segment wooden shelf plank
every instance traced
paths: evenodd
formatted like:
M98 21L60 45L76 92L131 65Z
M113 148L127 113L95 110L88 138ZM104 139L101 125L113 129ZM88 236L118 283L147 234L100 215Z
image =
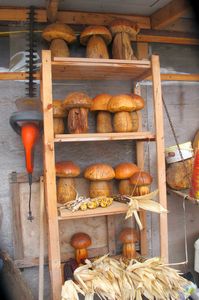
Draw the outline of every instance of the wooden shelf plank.
M54 58L54 61L52 63L52 71L54 80L133 80L139 78L146 79L143 75L149 76L151 68L151 63L147 60L126 60L104 59L100 59L78 58Z
M89 209L85 211L83 211L79 210L75 212L71 212L70 210L66 209L64 209L60 210L59 217L57 218L61 221L62 220L71 219L86 218L93 217L106 216L111 215L122 214L127 212L128 206L127 204L116 202L112 202L114 203L110 206L106 208L99 207L95 209Z
M141 141L148 140L155 140L155 134L154 134L150 132L126 132L124 133L97 133L77 134L59 134L55 135L55 137L54 141L57 142L71 142L90 141L103 141L122 140L143 140Z

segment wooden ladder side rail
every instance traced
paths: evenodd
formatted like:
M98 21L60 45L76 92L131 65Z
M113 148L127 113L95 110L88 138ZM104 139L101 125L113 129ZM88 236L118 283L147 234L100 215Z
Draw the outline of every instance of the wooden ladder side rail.
M165 156L164 151L165 147L164 142L164 133L163 114L162 95L161 86L160 69L159 56L153 54L151 60L152 66L153 90L154 112L155 123L156 139L156 145L157 167L157 174L159 194L159 201L162 206L167 209L167 201L166 184L165 161ZM160 214L160 254L162 259L166 262L168 262L168 227L167 214Z
M41 93L41 97L43 104L43 119L44 134L43 138L44 146L44 171L45 193L45 200L47 209L48 237L48 245L49 267L51 279L52 293L52 300L60 300L61 296L61 283L62 285L61 272L59 234L59 228L57 210L56 183L55 164L54 141L53 123L52 100L52 83L51 60L51 53L48 49L42 52L42 66Z

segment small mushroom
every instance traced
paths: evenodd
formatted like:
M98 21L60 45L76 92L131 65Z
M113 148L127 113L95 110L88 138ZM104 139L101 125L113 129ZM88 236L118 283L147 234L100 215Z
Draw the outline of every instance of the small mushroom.
M133 125L133 121L131 112L135 110L136 109L136 105L131 96L126 94L119 94L121 95L116 95L111 97L108 103L108 110L113 113L114 113L113 122L113 127L115 132L132 132L134 129Z
M62 105L62 100L53 100L53 120L54 134L60 134L64 133L64 121L63 119L66 115L66 113Z
M92 103L92 101L86 93L80 92L74 92L69 94L68 94L64 101L63 100L63 105L64 109L69 110L68 115L67 122L68 132L71 133L87 133L88 131L88 112L90 107Z
M137 24L132 22L128 20L115 19L110 25L110 29L114 38L112 48L112 54L114 59L121 59L128 60L137 59L134 54L133 51L132 47L131 42L136 40L136 36L139 31L139 28Z
M75 164L71 161L64 161L60 162L56 162L56 176L59 177L57 184L57 202L61 204L63 204L70 201L75 200L76 196L76 190L74 178L80 174L80 168Z
M75 257L78 264L82 262L81 261L86 259L87 257L88 259L88 255L87 248L92 244L91 239L89 235L85 233L80 232L75 234L74 234L71 239L70 243L73 248L75 248Z
M84 173L84 177L89 180L91 180L89 192L90 198L94 198L102 196L106 196L107 197L111 195L111 188L109 182L111 180L115 177L115 173L112 167L106 164L97 163L90 166L85 169Z
M101 58L108 59L109 57L107 46L111 42L112 38L110 31L105 27L103 26L87 26L83 31L80 36L80 43L83 45L87 45L86 50L86 57L89 58Z
M143 172L138 172L134 173L132 177L130 179L130 183L132 186L132 195L135 196L140 196L151 193L150 192L150 185L152 182L152 177L149 173L145 172L141 171Z
M113 131L112 127L111 114L108 110L107 107L109 101L112 96L108 94L99 94L93 99L92 104L90 110L93 111L97 111L97 132L100 133L109 133Z
M120 180L119 185L119 193L122 195L131 195L131 187L129 178L133 176L132 175L140 170L137 165L134 164L129 162L124 162L126 163L121 163L119 164L114 168L115 172L115 178L119 180Z
M135 243L138 242L138 234L137 230L136 230L132 228L124 228L121 232L119 238L120 240L123 244L123 249L122 253L125 258L132 259L137 257L137 255L135 247Z
M52 23L45 28L42 33L42 36L46 41L51 42L50 48L51 52L52 59L55 57L66 57L70 56L70 54L69 49L67 44L70 44L76 41L76 37L74 32L68 25L61 23Z

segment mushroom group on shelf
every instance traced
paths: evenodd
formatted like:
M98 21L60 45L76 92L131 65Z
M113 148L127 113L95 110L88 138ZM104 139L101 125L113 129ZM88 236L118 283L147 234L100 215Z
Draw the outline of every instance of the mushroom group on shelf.
M119 194L124 195L131 195L131 189L130 180L129 180L133 175L135 173L140 171L139 167L133 163L127 162L126 162L118 164L114 169L115 171L115 179L116 179L120 180L118 190L119 190Z
M70 44L76 41L76 37L74 31L68 25L61 23L52 23L45 28L42 33L42 36L46 41L51 42L50 47L52 59L55 57L66 57L70 56L70 54L69 49L67 44Z
M113 179L115 177L115 173L113 168L109 165L100 163L96 163L86 168L84 172L84 177L92 182L90 182L89 194L91 198L101 197L102 196L109 197L111 194L111 187L109 181Z
M132 195L135 196L140 196L145 195L150 193L150 186L153 180L151 175L147 172L141 171L142 172L137 172L133 174L133 175L130 179L130 183L132 186Z
M53 100L53 120L54 134L63 134L65 130L64 123L64 119L62 118L66 117L66 112L63 107L62 102L61 100Z
M111 42L112 38L112 36L109 30L104 26L87 26L82 32L80 36L80 42L82 45L86 45L86 57L89 58L99 58L108 59L109 57L107 46Z
M75 248L75 257L78 264L79 264L87 258L88 258L88 254L87 249L91 244L92 243L91 239L89 235L85 233L80 232L75 234L74 234L71 239L70 243L73 248Z
M57 186L57 202L61 204L63 204L70 201L75 200L77 194L76 189L74 178L75 177L77 177L80 173L80 168L75 164L71 161L63 161L61 162L57 162L55 166L56 168L56 176L58 177Z
M138 242L138 234L137 230L136 230L132 228L124 228L121 232L119 238L122 243L123 243L123 247L122 254L125 258L132 259L137 257L136 249L135 248L135 243Z
M69 94L68 94L63 102L63 105L64 109L68 111L67 126L69 134L70 133L76 133L74 134L81 133L87 133L88 131L88 112L90 107L92 103L92 101L88 95L86 93L82 92L73 92Z

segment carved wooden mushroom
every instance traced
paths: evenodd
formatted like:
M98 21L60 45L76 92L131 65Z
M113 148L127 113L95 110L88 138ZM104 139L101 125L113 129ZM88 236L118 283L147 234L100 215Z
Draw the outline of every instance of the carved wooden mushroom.
M124 228L120 234L119 238L120 240L123 244L123 249L122 253L125 258L132 259L137 257L137 255L135 247L135 243L138 242L138 234L137 230L136 230L132 228Z
M59 177L57 184L57 202L61 204L63 204L70 201L75 200L76 196L76 190L74 178L80 174L80 168L75 164L71 161L64 161L60 162L56 162L56 176Z
M139 31L139 28L137 24L127 20L115 19L110 25L110 29L114 38L112 48L112 54L114 59L123 59L128 60L137 59L134 54L133 51L131 43L136 40L136 36Z
M150 193L150 186L153 180L151 175L147 172L141 171L143 172L137 172L133 174L133 175L130 179L130 183L132 186L132 195L135 196L140 196L145 195Z
M97 163L87 167L84 173L84 177L89 180L91 181L90 186L89 193L91 198L97 198L95 197L105 196L107 197L111 195L111 185L110 187L109 181L113 179L115 177L115 173L112 167L106 164Z
M66 117L66 113L62 105L62 100L53 100L53 120L54 134L60 134L64 133L64 122L63 118Z
M88 131L88 112L90 107L92 103L92 101L86 93L80 92L74 92L69 94L68 94L64 101L63 102L63 106L66 110L70 111L68 113L67 123L68 131L70 133L87 133Z
M110 31L105 27L103 26L87 26L83 31L80 36L80 43L87 46L86 49L86 57L89 58L99 58L108 59L109 57L107 46L111 42L112 38Z
M133 111L136 109L136 105L131 96L126 94L119 94L121 95L116 95L111 97L108 104L108 110L113 113L114 113L113 122L113 127L115 132L132 132L134 129L133 125L133 121L131 113Z
M52 59L55 57L66 57L70 56L70 54L69 49L67 44L70 44L76 41L76 37L74 32L68 25L61 23L54 23L49 25L43 30L42 35L42 36L46 41L51 42L50 47Z
M120 180L119 185L119 193L123 195L131 195L131 189L130 180L129 180L132 175L140 170L138 166L132 163L128 162L118 164L114 169L115 171L115 178L119 180Z
M87 248L92 244L91 239L89 235L85 233L80 232L75 234L74 234L71 239L70 243L73 248L75 248L75 257L78 264L82 262L81 261L86 259L87 257L88 259L88 255Z
M93 111L97 111L97 127L96 131L99 133L109 133L113 131L112 125L111 114L108 110L107 107L109 101L112 96L109 94L99 94L93 99L92 104L90 110Z

